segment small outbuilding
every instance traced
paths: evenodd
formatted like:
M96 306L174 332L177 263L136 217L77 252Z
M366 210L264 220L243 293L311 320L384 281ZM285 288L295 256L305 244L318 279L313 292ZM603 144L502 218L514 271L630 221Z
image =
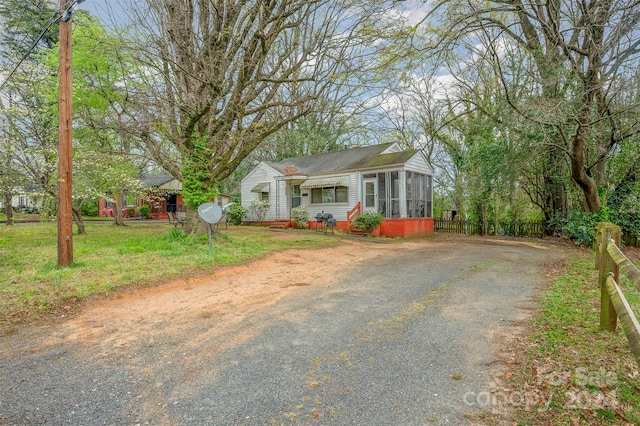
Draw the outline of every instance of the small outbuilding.
M261 162L241 181L241 203L246 206L253 200L268 201L270 206L264 222L290 224L292 208L303 206L308 209L310 226L316 226L314 218L319 214L332 214L339 229L351 230L353 218L364 212L381 213L386 217L376 234L384 236L395 237L423 236L433 234L433 169L420 150L403 148L399 143L387 143L283 160L279 162Z

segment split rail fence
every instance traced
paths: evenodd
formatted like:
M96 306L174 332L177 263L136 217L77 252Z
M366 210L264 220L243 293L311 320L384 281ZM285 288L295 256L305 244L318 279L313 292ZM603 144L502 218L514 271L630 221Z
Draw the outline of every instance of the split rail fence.
M596 251L595 265L599 272L599 283L601 291L600 329L615 332L619 320L626 335L637 363L640 367L640 325L628 301L619 285L621 272L628 278L636 289L640 290L640 271L620 250L621 231L619 227L610 223L600 222L597 226L594 247Z

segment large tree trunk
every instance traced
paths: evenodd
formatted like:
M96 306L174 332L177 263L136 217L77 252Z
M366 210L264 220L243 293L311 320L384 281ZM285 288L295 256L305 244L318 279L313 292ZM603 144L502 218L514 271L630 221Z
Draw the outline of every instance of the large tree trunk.
M119 194L114 197L115 202L115 206L113 208L114 225L121 226L126 226L123 220L122 213L122 207L124 204L124 196Z
M13 225L13 213L11 204L12 198L12 194L9 192L5 192L4 197L4 202L6 213L6 225L8 226Z
M78 230L78 234L86 234L85 227L83 220L81 216L80 208L74 205L72 205L72 215L74 220L75 220Z
M595 71L589 72L585 82L584 92L582 96L580 110L578 116L578 126L573 137L571 151L571 160L572 178L579 186L583 192L585 198L586 210L593 213L598 213L601 208L601 204L597 188L596 180L590 175L586 166L585 161L586 130L591 117L590 116L594 92L597 87L597 82L594 75Z
M582 190L585 198L586 210L592 213L598 213L601 208L601 204L599 195L597 189L596 181L588 174L584 162L584 133L579 129L574 138L573 147L573 155L571 159L572 177Z
M545 199L544 204L544 209L545 221L548 225L554 217L559 217L563 218L567 216L567 198L565 182L563 177L568 173L564 169L563 164L565 160L562 152L554 148L547 150L545 164L542 173L544 186L543 191ZM550 233L554 229L548 229Z

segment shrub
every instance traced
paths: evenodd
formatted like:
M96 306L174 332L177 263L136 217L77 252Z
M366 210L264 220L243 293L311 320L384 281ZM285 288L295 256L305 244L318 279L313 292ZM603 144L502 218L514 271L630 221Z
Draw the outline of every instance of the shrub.
M366 212L355 217L353 223L355 227L364 231L368 236L374 230L381 224L385 217L385 216L379 213Z
M150 212L149 206L145 205L142 205L139 210L140 216L145 219L149 219L151 217Z
M306 228L308 224L308 219L309 213L307 208L302 206L298 206L291 210L291 219L295 226L299 228Z
M256 221L259 226L266 217L267 213L270 207L270 203L267 201L256 200L252 200L249 204L248 209L248 213L251 218Z
M135 207L127 207L126 210L127 217L131 218L135 217Z
M241 204L237 203L230 206L227 212L229 219L231 224L236 225L240 225L247 214L247 211Z
M566 218L558 217L553 218L550 224L560 236L575 241L578 245L592 246L595 236L595 228L597 223L603 221L610 221L609 212L605 205L599 213L592 213L579 210L569 210Z
M98 216L98 207L97 202L95 203L93 202L83 203L80 209L83 216L94 217Z

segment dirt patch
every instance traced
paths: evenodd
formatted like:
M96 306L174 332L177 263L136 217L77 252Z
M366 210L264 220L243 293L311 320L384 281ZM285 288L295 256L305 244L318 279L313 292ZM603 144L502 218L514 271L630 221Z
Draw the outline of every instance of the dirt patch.
M635 263L640 261L640 247L635 247L627 246L622 249L622 250L625 255L631 261Z
M316 250L285 250L242 266L226 267L212 275L182 279L150 288L136 288L122 291L107 298L98 298L83 304L80 313L67 318L50 333L44 333L41 339L30 339L30 349L35 350L39 346L52 346L62 342L75 341L87 346L102 346L108 348L120 348L131 345L144 339L146 343L152 342L185 332L200 320L215 318L216 326L205 332L210 336L224 333L256 311L275 303L283 297L299 288L313 286L329 286L335 283L341 272L360 262L381 256L393 249L393 245L382 245L361 240L343 240L340 245ZM274 238L288 238L288 233L274 233ZM246 336L235 336L235 343L242 341Z

